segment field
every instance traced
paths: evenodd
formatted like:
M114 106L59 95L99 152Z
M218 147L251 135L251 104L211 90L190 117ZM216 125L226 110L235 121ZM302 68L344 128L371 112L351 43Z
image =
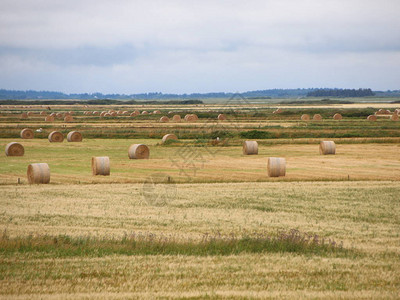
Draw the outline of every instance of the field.
M107 110L112 108L56 107L57 111L74 111L74 121L68 124L59 119L47 124L37 113L27 119L19 118L22 111L42 111L42 107L2 107L0 115L0 146L16 141L24 145L25 155L21 157L0 156L0 298L32 299L87 298L119 299L134 298L246 299L251 298L367 298L398 299L400 295L400 123L381 116L376 122L368 122L365 117L380 108L394 109L399 107L392 104L353 104L338 106L281 106L286 110L280 115L271 114L275 107L257 103L250 108L239 105L208 104L204 106L162 106L160 115L102 117L82 115L83 110ZM51 172L50 184L28 185L26 173L27 165L38 162L48 162ZM65 134L73 129L83 132L83 143L49 143L47 136L51 130L59 130ZM111 176L92 176L90 158L94 156L110 156ZM170 111L181 114L197 113L201 119L195 123L159 123L158 119ZM267 176L267 157L284 157L286 161L286 176L273 178ZM128 147L136 142L150 147L150 160L129 160ZM336 155L319 155L319 141L328 139L336 142ZM258 140L259 155L243 155L241 143L245 140ZM35 133L35 139L21 139L18 132L25 127L43 130ZM304 122L299 120L301 113L320 113L324 120ZM175 133L180 141L163 145L160 138L167 133ZM112 107L131 111L135 109L152 111L160 107ZM345 118L336 122L330 117L339 110ZM219 113L225 113L229 119L224 122L214 121Z

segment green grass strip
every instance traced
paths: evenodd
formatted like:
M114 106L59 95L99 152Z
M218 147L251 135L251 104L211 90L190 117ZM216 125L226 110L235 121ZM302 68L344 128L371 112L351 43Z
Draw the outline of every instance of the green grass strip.
M173 236L156 235L151 233L143 233L127 235L121 239L109 238L79 237L71 237L66 235L52 236L44 235L10 238L5 234L0 238L0 253L5 256L17 253L37 253L53 257L71 257L78 256L101 257L109 255L177 255L200 256L231 255L238 255L244 253L289 253L345 257L357 255L353 250L344 249L342 245L332 240L325 240L316 235L304 234L296 230L291 230L272 235L264 234L257 234L238 237L234 235L222 236L218 234L210 235L204 235L201 240L179 239Z

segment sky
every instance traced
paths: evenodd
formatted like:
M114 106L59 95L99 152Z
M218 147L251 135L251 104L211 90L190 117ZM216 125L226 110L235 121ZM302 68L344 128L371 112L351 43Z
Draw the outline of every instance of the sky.
M371 88L375 90L400 89L400 0L259 0L236 1L218 0L147 1L125 0L0 0L0 88L19 90L45 90L69 93L122 93L126 94L150 92L176 93L217 92L236 92L280 88Z

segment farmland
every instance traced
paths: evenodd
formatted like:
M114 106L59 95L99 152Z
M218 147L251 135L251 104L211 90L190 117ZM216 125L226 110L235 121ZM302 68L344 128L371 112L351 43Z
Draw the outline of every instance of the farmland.
M0 115L0 144L4 147L14 140L24 145L25 153L22 157L0 156L0 297L9 298L208 298L319 298L323 297L364 298L398 298L400 288L400 183L400 123L382 115L376 122L368 122L365 118L380 108L395 110L399 104L370 103L330 105L281 105L283 113L272 114L276 107L258 103L247 105L232 103L225 106L221 104L191 105L104 107L54 106L51 111L63 112L72 111L74 120L66 123L62 118L47 123L39 113L44 107L2 107ZM51 172L50 184L29 185L26 176L27 165L39 162L48 162ZM82 111L102 111L110 109L124 111L145 110L151 112L159 108L162 114L106 117L86 115ZM65 134L75 129L83 134L83 141L78 143L50 143L46 136L55 129ZM286 161L286 176L271 178L266 173L267 157L284 157ZM111 176L92 176L91 159L94 155L110 157ZM132 144L146 144L150 150L150 160L128 159L128 147ZM183 118L187 113L196 113L199 117L198 122L159 123L160 117L178 114ZM327 139L336 142L336 155L319 155L319 142ZM243 140L257 140L258 155L242 155ZM21 139L18 132L27 127L35 130L35 139ZM300 121L300 115L305 114L322 114L323 121ZM168 133L177 134L178 141L162 144L161 137ZM227 120L219 123L215 118L221 113L226 114ZM25 120L20 117L22 111L35 112ZM343 120L332 120L333 113L342 113Z

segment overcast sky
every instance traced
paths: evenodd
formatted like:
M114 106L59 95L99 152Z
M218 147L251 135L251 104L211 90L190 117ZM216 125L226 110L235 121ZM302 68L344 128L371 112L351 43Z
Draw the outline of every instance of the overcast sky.
M0 0L0 88L26 90L50 90L66 92L138 93L145 92L181 93L222 91L229 92L278 88L335 87L342 88L371 88L375 90L400 89L400 0L311 0L203 1L68 0Z

